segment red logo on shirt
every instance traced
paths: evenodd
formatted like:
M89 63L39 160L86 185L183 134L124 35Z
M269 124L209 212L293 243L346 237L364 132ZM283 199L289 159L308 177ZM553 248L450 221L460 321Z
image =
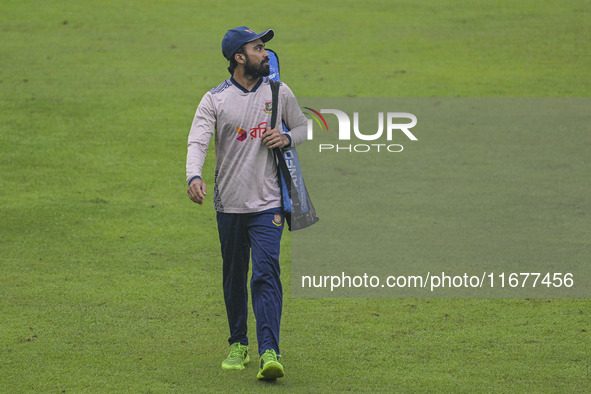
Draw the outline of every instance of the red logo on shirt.
M256 127L250 128L249 132L239 127L235 127L239 136L235 140L241 141L245 141L249 135L251 140L258 139L262 138L267 126L267 122L260 122Z

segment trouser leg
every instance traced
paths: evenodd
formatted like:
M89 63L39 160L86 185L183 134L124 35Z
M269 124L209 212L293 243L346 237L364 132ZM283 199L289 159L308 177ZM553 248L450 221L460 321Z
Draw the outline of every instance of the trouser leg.
M259 355L270 349L275 350L279 355L279 338L283 296L279 264L280 244L284 221L279 209L276 209L255 214L249 215L248 231L251 245L252 260L251 294L256 322Z
M247 330L248 303L247 279L249 267L249 243L245 223L244 216L236 214L217 213L218 228L223 262L223 285L224 297L230 331L229 344L239 342L244 345L248 345Z

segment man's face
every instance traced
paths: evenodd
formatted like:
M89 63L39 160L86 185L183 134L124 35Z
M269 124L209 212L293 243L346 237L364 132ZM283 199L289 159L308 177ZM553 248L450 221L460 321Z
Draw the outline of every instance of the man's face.
M270 74L269 55L267 51L265 50L263 41L260 39L245 44L246 59L244 66L244 74L256 78L263 76L267 76Z

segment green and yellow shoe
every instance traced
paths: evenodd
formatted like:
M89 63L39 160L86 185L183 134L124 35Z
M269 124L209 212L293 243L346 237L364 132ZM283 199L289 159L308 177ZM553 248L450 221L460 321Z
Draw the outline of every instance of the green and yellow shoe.
M284 370L282 365L278 361L278 355L271 349L266 351L260 356L259 371L256 378L263 380L274 380L284 376Z
M228 355L221 365L223 370L241 370L245 369L245 364L249 363L248 347L237 342L230 345L230 350Z

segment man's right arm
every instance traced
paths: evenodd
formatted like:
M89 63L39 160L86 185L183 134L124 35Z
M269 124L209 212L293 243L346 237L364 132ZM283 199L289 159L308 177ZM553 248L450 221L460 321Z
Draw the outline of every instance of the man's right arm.
M186 168L187 181L189 186L188 193L191 200L199 204L203 203L206 192L206 185L202 178L202 170L210 141L214 133L216 123L215 110L213 104L212 95L208 92L204 96L198 106L192 124L188 139L188 144Z

